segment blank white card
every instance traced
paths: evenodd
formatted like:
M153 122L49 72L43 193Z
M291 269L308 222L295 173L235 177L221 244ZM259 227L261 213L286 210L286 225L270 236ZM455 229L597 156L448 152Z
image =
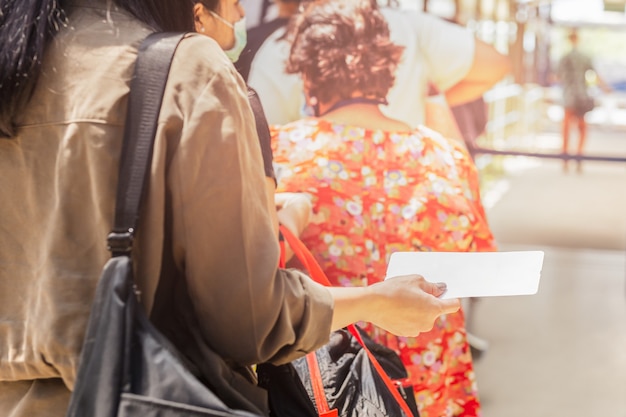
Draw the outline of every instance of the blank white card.
M455 298L523 295L537 294L544 255L544 251L515 251L511 252L396 252L391 255L385 279L403 275L416 274L422 275L429 282L443 282L447 284L447 291L441 298Z

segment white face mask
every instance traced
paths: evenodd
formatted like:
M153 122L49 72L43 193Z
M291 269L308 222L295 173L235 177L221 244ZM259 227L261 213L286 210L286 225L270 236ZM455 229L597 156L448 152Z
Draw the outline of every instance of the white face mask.
M228 26L232 28L234 32L235 42L234 46L230 49L224 51L229 58L232 62L236 62L247 43L247 34L245 16L238 21L233 24L229 22L225 19L212 11L210 11L211 14Z

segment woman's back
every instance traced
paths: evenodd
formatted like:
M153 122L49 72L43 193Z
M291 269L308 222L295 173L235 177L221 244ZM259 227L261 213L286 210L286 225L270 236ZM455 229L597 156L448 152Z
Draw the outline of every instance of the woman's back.
M345 286L362 286L377 282L385 276L387 262L391 253L398 251L490 251L496 248L479 197L477 172L470 157L460 144L426 128L419 128L413 131L389 131L351 126L322 119L309 118L276 129L273 136L274 156L279 171L279 191L304 192L312 196L313 216L300 237L315 256L333 284ZM368 330L380 342L399 351L411 375L420 408L427 415L442 415L453 404L469 416L477 414L479 407L475 390L473 369L466 340L463 313L455 313L438 322L433 330L414 339L396 337L369 326Z
M105 239L112 226L118 167L130 82L139 43L151 30L125 12L115 10L107 1L77 1L67 11L68 25L59 32L48 47L34 95L17 120L17 136L0 140L0 171L3 176L3 199L12 203L0 205L1 230L0 237L0 338L8 347L0 350L0 410L16 417L63 416L77 371L77 362L97 280L109 255ZM244 365L271 360L288 360L327 341L332 313L330 292L298 274L277 270L279 250L264 197L263 163L244 83L217 44L205 36L189 34L180 43L173 60L160 113L145 203L135 243L137 280L143 305L163 332L172 327L194 333L198 341L211 341L211 349L231 362ZM201 342L182 346L187 356L202 355ZM160 286L160 276L169 278L167 289ZM316 316L316 322L300 320L302 316ZM295 303L303 308L285 309ZM186 317L194 317L194 323L185 322Z
M463 251L482 250L493 245L492 237L480 202L476 169L461 145L423 127L410 132L373 130L311 118L295 122L276 129L273 136L274 156L280 173L279 188L288 191L300 191L313 194L314 215L310 225L304 230L303 239L315 244L314 252L324 261L323 267L334 269L337 254L360 254L350 261L362 263L362 268L352 270L373 270L370 279L378 280L384 276L388 256L396 250L452 250ZM345 242L349 246L332 244L335 239ZM345 282L343 277L335 276L336 280ZM345 270L346 276L352 276L351 271ZM366 246L374 252L363 251Z
M11 324L0 327L0 339L11 343L10 349L1 350L0 364L11 363L11 367L0 366L0 381L62 376L71 387L91 299L103 264L109 256L104 239L111 226L117 177L117 167L125 119L125 101L137 51L127 45L137 45L150 31L126 14L111 12L116 24L107 23L101 10L90 8L68 9L73 26L61 31L47 50L39 80L29 105L16 121L20 132L16 138L0 140L0 171L4 173L3 200L12 203L0 205L3 231L0 235L0 262L4 279L0 282L11 286L0 291L0 315Z

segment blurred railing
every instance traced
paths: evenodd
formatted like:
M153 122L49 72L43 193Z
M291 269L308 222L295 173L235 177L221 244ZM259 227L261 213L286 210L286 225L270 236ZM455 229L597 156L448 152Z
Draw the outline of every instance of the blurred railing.
M528 84L529 85L509 84L508 85L498 86L485 93L483 97L488 110L488 122L483 135L474 141L466 142L467 147L472 156L483 155L525 156L543 158L552 158L564 160L587 160L617 162L626 162L626 156L591 155L587 154L581 155L540 151L532 147L532 139L545 128L547 117L547 108L549 103L546 97L546 89L538 85Z

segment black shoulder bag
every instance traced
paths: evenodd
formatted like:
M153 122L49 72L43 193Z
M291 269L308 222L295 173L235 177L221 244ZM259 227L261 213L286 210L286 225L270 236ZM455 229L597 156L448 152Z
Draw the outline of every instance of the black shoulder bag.
M321 348L287 364L278 366L267 363L258 365L259 385L268 390L271 417L419 417L412 384L408 378L407 371L398 355L392 350L373 341L357 325L351 325L332 333L329 342ZM281 235L294 252L294 257L316 282L329 286L329 280L313 255L298 237L281 225L280 229Z
M132 81L120 168L114 228L107 238L112 257L105 266L99 282L89 320L74 390L66 417L183 417L224 416L256 417L253 413L230 408L213 392L199 381L185 365L185 360L172 344L151 324L138 302L134 284L131 252L147 170L150 162L162 97L173 54L183 34L152 34L142 43Z

